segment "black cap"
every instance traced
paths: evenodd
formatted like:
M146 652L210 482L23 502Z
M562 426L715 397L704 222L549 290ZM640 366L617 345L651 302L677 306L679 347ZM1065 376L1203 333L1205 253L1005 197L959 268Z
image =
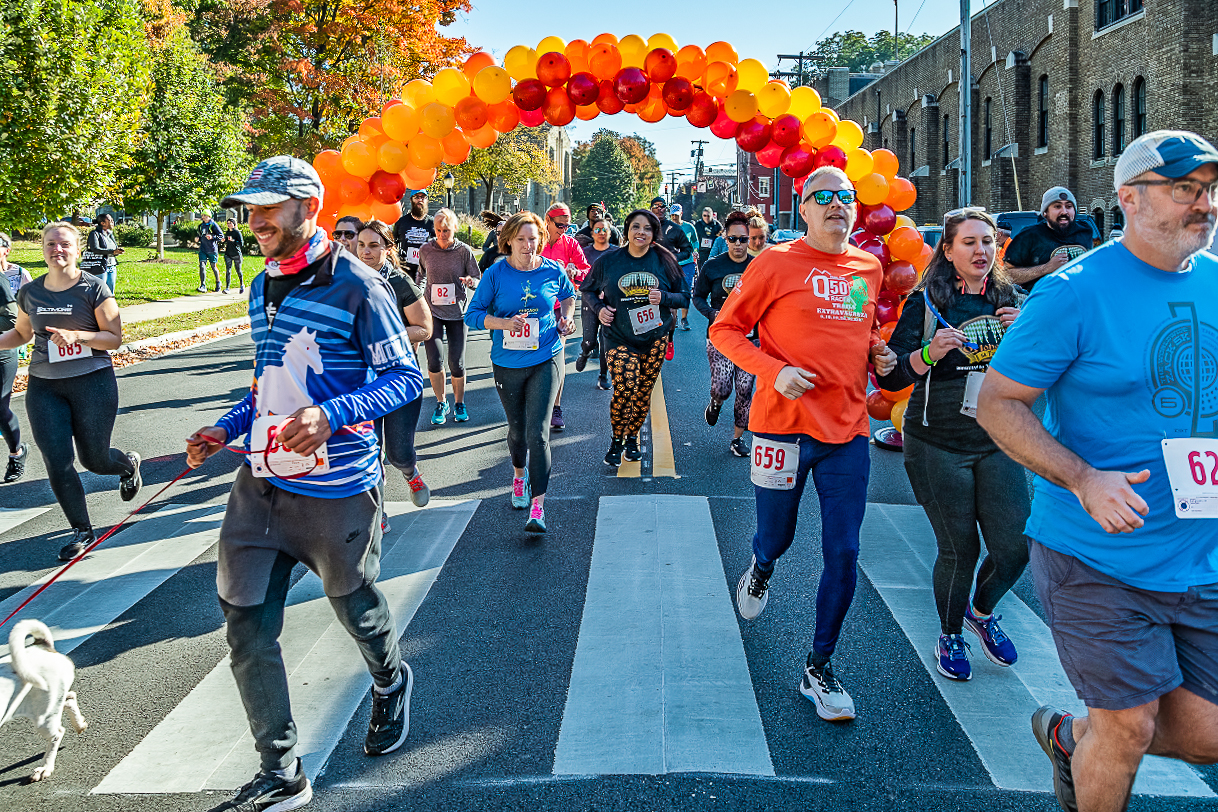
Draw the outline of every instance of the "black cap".
M653 206L657 203L661 204L666 205L666 201L662 197L656 196L658 197L653 198L649 205Z

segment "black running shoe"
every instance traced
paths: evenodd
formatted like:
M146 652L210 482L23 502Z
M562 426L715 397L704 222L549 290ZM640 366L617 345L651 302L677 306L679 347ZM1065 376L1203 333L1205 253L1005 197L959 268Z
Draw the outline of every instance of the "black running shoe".
M69 561L75 558L79 555L91 544L96 540L92 529L73 529L73 539L61 549L58 555L59 560L64 561Z
M687 318L681 318L681 331L690 331L691 327Z
M735 457L746 458L750 456L750 452L748 447L745 443L743 436L732 440L728 448Z
M411 694L413 686L413 674L408 664L402 661L402 681L398 689L389 694L382 694L373 688L372 693L373 700L371 716L364 746L365 754L372 756L383 755L394 751L400 747L407 737L409 730L409 710Z
M1078 808L1072 777L1072 756L1060 745L1057 734L1060 723L1072 714L1047 705L1041 707L1033 714L1031 722L1035 738L1052 763L1055 795L1061 808L1066 812L1077 812Z
M21 443L16 456L9 456L6 470L4 476L3 481L5 484L14 482L21 478L24 474L25 470L25 461L28 454L28 447L25 443Z
M604 458L605 464L614 468L619 467L622 461L624 445L622 441L617 439L612 439L610 447Z
M585 369L590 356L590 354L581 350L575 361L575 368L577 372L581 372Z
M141 458L139 454L135 452L128 452L126 456L134 468L134 472L128 476L124 476L120 478L120 495L123 501L131 501L138 493L142 485L142 481L140 469L141 462Z
M639 447L639 441L637 436L625 438L624 445L623 458L629 461L637 461L641 460L643 455Z
M610 391L611 386L607 375L599 375L596 384L597 389L604 391Z
M296 760L296 776L290 779L279 776L274 773L260 772L249 782L240 788L235 796L230 800L213 808L210 812L286 812L304 807L312 798L312 789L299 759Z
M710 426L715 426L718 419L722 403L713 399L709 403L704 412L706 423Z

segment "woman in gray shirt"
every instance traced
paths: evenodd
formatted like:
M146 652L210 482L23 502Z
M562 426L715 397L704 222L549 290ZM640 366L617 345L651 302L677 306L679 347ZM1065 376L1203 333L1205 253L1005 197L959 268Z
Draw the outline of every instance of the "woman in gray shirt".
M476 287L481 274L471 248L455 239L458 222L454 212L446 208L438 211L434 216L435 237L419 249L419 264L425 277L424 288L433 318L433 330L425 345L430 382L437 401L431 421L434 426L445 423L449 410L445 393L445 377L440 341L446 337L448 346L448 369L451 376L455 402L453 412L455 422L466 422L469 417L464 401L465 376L464 359L466 336L464 309L468 290Z

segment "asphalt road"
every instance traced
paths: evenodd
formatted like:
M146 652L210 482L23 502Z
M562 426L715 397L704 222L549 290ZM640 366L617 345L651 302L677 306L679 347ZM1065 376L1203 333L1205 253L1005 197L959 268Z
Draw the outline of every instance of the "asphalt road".
M416 443L435 506L457 498L482 500L401 638L416 675L410 738L401 752L373 761L360 749L370 705L366 698L355 711L316 783L316 810L433 809L691 810L714 809L831 810L1055 810L1046 759L1038 792L1000 789L974 747L974 740L916 654L934 640L909 640L871 580L863 573L834 664L859 707L859 719L843 726L824 723L796 688L811 639L815 590L820 569L818 508L811 487L804 499L797 543L782 561L766 614L752 623L736 622L774 775L672 772L655 775L554 775L554 764L582 622L601 497L667 494L707 498L728 594L748 561L755 518L747 461L729 455L730 404L713 430L702 419L708 389L704 320L695 314L694 331L676 334L677 358L664 366L663 383L677 478L649 476L651 450L638 478L619 478L600 462L608 442L608 393L594 389L595 361L580 375L569 366L563 406L569 428L553 437L554 473L547 503L548 533L540 539L523 534L524 515L509 508L505 426L491 377L486 333L473 335L469 355L468 423L431 427L429 397ZM0 810L205 810L225 799L226 792L93 794L94 790L227 655L222 618L214 595L215 544L181 566L73 650L81 708L92 725L82 736L67 733L54 777L33 786L24 779L41 758L42 741L29 723L19 720L0 729ZM252 372L252 347L246 335L197 347L119 371L121 410L113 437L116 447L138 450L145 457L143 499L184 469L184 437L217 418L248 389ZM0 601L53 572L68 532L35 453L25 479L0 490L0 508L50 508L0 534ZM239 459L225 452L172 488L158 504L223 506ZM869 502L885 505L914 505L900 455L873 448ZM85 473L94 525L107 529L131 508L117 498L116 481ZM1140 810L1218 809L1218 800L1138 796L1131 807ZM405 503L409 494L400 475L390 473L386 499ZM1026 575L1014 595L1040 613ZM999 733L1021 741L1031 737L1027 723ZM1208 787L1218 789L1218 770L1200 772ZM631 522L628 509L613 521ZM16 400L25 427L24 399Z

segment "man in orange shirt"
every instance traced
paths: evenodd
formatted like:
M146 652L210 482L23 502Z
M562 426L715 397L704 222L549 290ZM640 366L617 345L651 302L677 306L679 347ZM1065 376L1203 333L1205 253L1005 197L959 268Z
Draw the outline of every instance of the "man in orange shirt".
M751 478L756 490L757 524L752 565L741 577L737 590L738 611L746 619L756 618L767 604L769 582L776 562L794 541L800 500L808 476L811 472L821 506L824 567L816 602L815 637L799 690L814 703L822 720L854 719L855 706L829 664L855 590L860 530L865 510L869 470L869 423L865 405L868 359L885 375L896 364L896 356L880 338L874 312L884 272L877 258L847 243L857 217L853 185L842 170L827 166L813 172L805 183L800 212L808 226L805 239L770 247L751 262L709 330L713 346L738 366L758 376L748 428L754 433ZM759 348L746 338L756 324L760 340Z

